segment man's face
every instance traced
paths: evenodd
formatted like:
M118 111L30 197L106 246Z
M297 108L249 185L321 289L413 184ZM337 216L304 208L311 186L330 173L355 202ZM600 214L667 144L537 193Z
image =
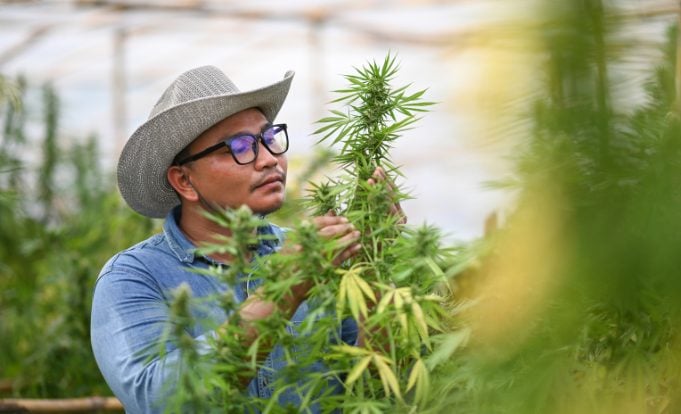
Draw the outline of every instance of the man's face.
M244 165L237 164L227 148L220 149L204 157L189 163L184 167L193 187L208 203L215 203L222 207L236 208L242 205L248 206L255 214L268 214L280 208L284 202L287 161L285 154L273 156L260 141L258 155L254 162ZM268 121L258 109L252 108L243 111L226 118L206 131L189 145L189 155L195 154L227 138L239 133L259 134Z

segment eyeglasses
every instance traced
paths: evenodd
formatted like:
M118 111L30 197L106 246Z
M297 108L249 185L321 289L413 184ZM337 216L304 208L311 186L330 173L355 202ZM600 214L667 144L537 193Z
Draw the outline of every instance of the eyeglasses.
M175 165L182 165L197 160L210 154L222 148L226 147L236 163L242 165L248 164L254 162L259 154L259 140L272 155L281 155L287 151L289 143L286 124L267 125L260 133L256 135L245 133L241 133L227 138L219 142L219 143L178 161Z

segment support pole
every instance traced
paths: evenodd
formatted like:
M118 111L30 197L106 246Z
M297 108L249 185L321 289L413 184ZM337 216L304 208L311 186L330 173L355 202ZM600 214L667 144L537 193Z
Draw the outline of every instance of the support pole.
M675 95L676 109L677 113L681 113L681 1L679 1L679 7L677 11L677 37L676 41L675 84Z
M86 397L84 398L52 399L0 399L0 413L35 412L47 413L70 412L91 412L114 411L123 411L123 407L119 400L113 397Z
M127 35L126 28L120 27L115 30L113 42L112 81L112 89L113 127L114 141L116 146L114 154L117 158L124 145L127 138L126 131L126 123L127 119L126 112L126 104L125 100L126 96L125 61L125 46Z

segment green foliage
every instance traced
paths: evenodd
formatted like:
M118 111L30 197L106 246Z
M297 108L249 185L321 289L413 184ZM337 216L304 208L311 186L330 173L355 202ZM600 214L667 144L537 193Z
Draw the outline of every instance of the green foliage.
M151 233L153 223L133 214L120 201L109 175L102 171L95 136L66 146L58 128L59 100L50 85L41 88L43 92L41 105L28 104L26 97L29 85L21 78L11 86L15 93L13 101L4 101L0 107L4 123L0 154L0 297L0 378L12 380L12 395L30 397L71 397L110 393L97 368L91 350L89 337L91 293L97 274L112 252L126 247ZM27 120L43 118L45 130L42 138L27 134ZM37 164L29 161L36 148L42 149L42 155Z
M619 85L614 67L628 50L616 44L621 41L616 5L593 0L578 2L545 2L550 23L541 34L547 55L545 96L534 106L532 133L517 152L516 185L520 192L519 203L490 256L508 256L515 245L542 238L550 222L551 244L536 254L530 264L515 262L514 278L505 287L529 282L522 275L534 274L550 261L550 288L543 290L540 279L528 279L533 288L525 298L506 291L509 306L499 305L494 309L501 314L518 312L518 308L532 308L516 324L493 340L480 335L481 326L495 323L493 318L484 319L472 329L470 346L442 365L436 374L435 389L442 398L431 401L432 412L491 413L592 413L647 412L670 413L679 411L679 337L680 307L678 233L681 223L681 131L675 90L676 28L670 32L664 58L646 85L647 101L632 110L625 101L613 99ZM479 277L492 279L504 271L494 268ZM475 314L478 302L460 315ZM522 223L529 211L536 222ZM504 240L503 234L522 235ZM538 206L536 199L551 201Z

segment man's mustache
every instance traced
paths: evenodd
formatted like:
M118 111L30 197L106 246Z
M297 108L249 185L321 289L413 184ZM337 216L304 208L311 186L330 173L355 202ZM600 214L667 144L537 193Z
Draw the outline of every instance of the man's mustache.
M254 190L259 187L263 185L271 182L278 181L282 182L284 185L286 181L286 174L282 169L277 169L277 170L267 173L254 184L251 186L251 190Z

